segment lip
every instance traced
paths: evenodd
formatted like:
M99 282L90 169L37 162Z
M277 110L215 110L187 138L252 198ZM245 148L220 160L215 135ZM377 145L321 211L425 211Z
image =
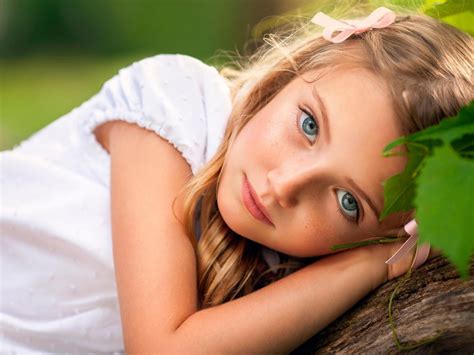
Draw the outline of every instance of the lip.
M268 213L264 207L260 202L255 191L247 179L245 175L244 176L243 181L241 189L242 199L245 206L252 216L258 220L270 225L274 226L270 218Z

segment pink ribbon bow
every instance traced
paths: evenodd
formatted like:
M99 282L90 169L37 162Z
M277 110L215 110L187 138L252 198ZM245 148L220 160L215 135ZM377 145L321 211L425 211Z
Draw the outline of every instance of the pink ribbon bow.
M391 264L395 263L405 256L416 244L418 235L417 230L417 222L413 219L404 226L405 230L410 236L406 241L385 263L387 264ZM416 269L425 262L428 258L430 251L430 246L427 242L422 245L417 247L413 261L411 267L412 269Z
M397 15L391 10L384 7L379 7L370 14L369 16L362 20L336 20L327 15L322 12L318 12L310 21L316 24L325 27L323 31L323 36L325 39L334 43L338 43L342 42L349 37L354 34L365 32L374 28L381 28L386 27L393 23ZM337 35L333 36L334 32L339 32Z

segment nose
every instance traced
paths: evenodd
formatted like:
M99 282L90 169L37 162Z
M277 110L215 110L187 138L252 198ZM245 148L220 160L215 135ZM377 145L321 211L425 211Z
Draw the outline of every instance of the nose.
M298 203L309 186L316 188L318 182L323 182L324 168L313 163L307 164L301 162L298 164L292 164L292 166L283 166L270 170L267 174L267 180L268 188L267 195L271 195L277 203L286 208L294 206Z

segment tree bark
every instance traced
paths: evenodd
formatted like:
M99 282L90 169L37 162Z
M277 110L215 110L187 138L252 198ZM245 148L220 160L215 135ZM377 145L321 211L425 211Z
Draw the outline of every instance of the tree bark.
M408 351L405 353L414 354L463 353L474 354L474 281L472 277L465 281L461 280L455 268L441 255L432 259L412 273L411 277L399 289L392 305L392 314L398 337L402 345L409 345L434 336L440 331L440 336L432 342ZM389 296L404 276L383 285L368 295L343 315L296 350L291 354L322 354L326 353L367 354L392 354L400 352L394 340L389 322L388 311ZM470 274L474 274L474 258L471 262Z

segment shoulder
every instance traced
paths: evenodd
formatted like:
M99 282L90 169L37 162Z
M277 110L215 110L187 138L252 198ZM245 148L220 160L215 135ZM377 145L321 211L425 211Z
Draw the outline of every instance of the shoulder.
M120 71L125 83L131 83L132 87L139 88L143 104L151 104L158 100L151 100L149 96L165 99L182 108L189 107L195 112L199 109L203 109L202 114L206 114L222 103L230 100L230 92L227 80L221 76L216 68L190 56L179 54L162 54L143 59ZM205 117L200 118L205 122Z
M223 138L224 133L232 107L228 82L224 77L220 75L216 68L188 55L178 54L161 54L140 60L120 72L122 76L120 82L128 85L128 89L139 90L137 101L140 109L146 117L140 125L153 130L173 144L191 164L194 173L214 155ZM121 92L127 91L122 88Z
M207 64L200 60L194 57L182 54L159 54L153 56L147 57L133 63L132 65L137 64L141 65L145 67L163 67L169 70L172 70L176 68L182 69L186 72L198 72L200 71L218 74L216 68Z
M169 101L182 107L187 107L194 105L210 104L206 101L218 101L224 97L228 97L230 93L227 80L219 74L216 68L190 56L179 54L161 54L144 58L118 70L117 74L104 83L99 93L86 103L90 106L100 101L99 107L103 110L118 109L124 111L144 112L153 114L160 113L163 101Z
M142 83L153 82L159 84L163 84L172 88L179 84L186 85L180 89L186 91L190 84L194 84L199 83L198 87L202 88L206 85L214 84L225 90L227 86L226 80L220 75L216 68L207 64L196 58L187 55L177 54L161 54L148 57L135 62L129 66L119 70L119 76L126 76L135 78L144 82Z
M215 68L187 55L175 54L163 54L145 58L119 70L118 74L106 82L99 93L83 107L85 117L84 124L86 135L94 132L100 134L95 129L109 121L118 120L132 123L151 131L170 142L183 156L191 166L194 173L214 154L224 132L231 109L230 92L226 81ZM104 132L108 129L104 127Z

